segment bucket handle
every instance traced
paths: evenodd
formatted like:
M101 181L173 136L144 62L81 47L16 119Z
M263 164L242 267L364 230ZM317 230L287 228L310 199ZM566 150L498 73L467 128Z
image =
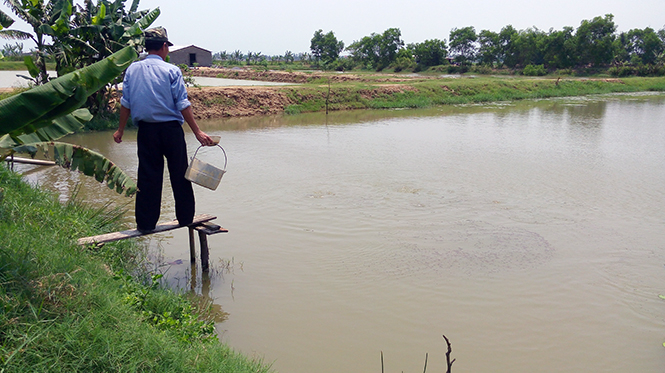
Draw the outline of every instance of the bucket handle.
M225 151L221 145L217 144L213 146L215 146L219 147L222 151L224 155L225 159L224 166L223 170L226 170L227 162L227 156ZM200 145L195 152L194 157L193 155L192 159L196 158L196 156L198 152L203 146L204 145Z

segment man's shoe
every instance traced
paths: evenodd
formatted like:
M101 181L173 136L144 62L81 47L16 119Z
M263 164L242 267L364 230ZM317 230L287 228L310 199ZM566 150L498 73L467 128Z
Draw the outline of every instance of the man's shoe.
M141 227L137 227L137 230L142 234L148 234L153 232L155 228L150 229L146 229Z

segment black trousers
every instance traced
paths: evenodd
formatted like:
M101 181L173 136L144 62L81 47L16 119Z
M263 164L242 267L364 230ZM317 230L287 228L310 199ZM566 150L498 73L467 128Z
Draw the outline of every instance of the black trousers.
M137 226L139 229L146 230L154 229L159 219L161 207L161 202L164 168L164 158L166 158L175 202L176 218L181 225L191 224L195 210L195 200L191 182L184 177L188 165L186 145L182 125L176 121L168 122L152 123L140 121L137 139L139 164L138 173L138 192L136 198L135 210Z

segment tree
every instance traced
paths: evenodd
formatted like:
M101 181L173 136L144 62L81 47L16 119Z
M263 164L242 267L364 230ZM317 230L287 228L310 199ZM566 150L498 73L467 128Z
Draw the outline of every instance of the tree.
M655 64L658 57L663 52L664 48L663 42L652 28L648 27L642 30L640 29L633 29L620 35L619 39L623 41L623 46L625 50L626 60L636 64L642 63L647 64Z
M24 40L31 39L36 45L36 61L27 56L25 61L29 71L37 84L45 84L49 79L46 67L46 61L49 55L56 55L59 44L55 42L55 38L68 34L70 30L70 19L73 7L72 0L55 0L47 2L39 0L32 1L10 0L4 0L6 5L20 18L32 27L34 34L17 30L0 30L0 37L17 40Z
M293 63L295 58L294 53L288 50L287 50L284 55L284 59L286 63Z
M599 16L590 21L586 20L582 21L575 34L577 50L577 54L579 57L579 63L585 65L603 66L611 63L614 56L613 47L615 36L616 26L613 21L613 14L607 14L604 18Z
M569 68L575 65L576 56L575 51L575 41L573 33L573 28L568 26L559 31L550 31L546 39L544 49L544 63L550 68Z
M316 60L321 62L325 65L329 65L338 59L340 54L344 49L344 44L342 41L338 41L333 32L331 31L326 34L325 35L321 29L314 33L314 35L311 41L310 48L312 55Z
M218 52L213 55L213 60L223 61L227 61L225 60L229 59L229 54L228 54L225 49L224 51Z
M139 0L133 0L129 11L125 7L125 0L117 0L112 3L106 0L100 0L95 4L90 0L85 0L82 6L77 6L72 16L70 32L55 38L58 48L55 52L56 69L59 76L95 63L128 46L133 46L139 53L143 48L143 37L142 30L147 29L160 15L159 7L153 10L138 10ZM105 86L88 98L86 105L94 114L107 113L110 109L108 104L111 97L109 87ZM122 76L120 76L111 84L117 84L121 82Z
M244 57L243 53L239 50L235 50L231 55L231 57L232 61L239 62L243 60L244 58Z
M398 52L404 45L404 43L401 39L401 31L397 28L391 28L384 31L379 40L379 61L381 69L388 66L395 60Z
M10 57L17 58L22 56L23 54L23 47L24 49L23 43L22 43L16 42L18 43L10 44L6 44L3 46L1 51L2 57Z
M544 50L545 40L547 36L544 32L534 27L519 31L516 36L511 39L512 49L516 64L522 67L530 64L533 65L540 65L544 64L544 58L545 52Z
M256 64L263 61L265 58L265 57L260 51L255 53L252 56L252 61ZM249 56L249 53L248 54Z
M159 8L152 10L138 10L139 0L133 0L131 6L128 11L124 4L126 0L117 0L113 2L106 0L100 0L95 4L90 0L84 0L83 6L77 5L72 15L70 32L56 38L62 46L62 54L55 55L59 75L84 67L97 62L122 49L128 45L134 46L140 53L143 44L142 30L147 29L157 18L160 14Z
M459 29L455 28L451 30L449 40L450 53L454 56L456 61L464 64L471 63L475 58L477 46L476 48L477 35L474 26L470 26Z
M444 63L448 52L447 51L446 42L438 39L433 39L427 40L421 43L415 43L410 46L416 63L422 67L427 67L440 65Z
M413 52L413 44L399 50L395 58L395 60L391 65L394 69L395 73L403 70L410 69L417 67L415 59Z
M386 30L383 34L379 34L373 33L369 36L363 37L360 41L356 41L347 48L351 53L352 58L357 62L369 68L373 68L379 71L388 66L395 61L398 51L405 45L401 38L401 31L396 28L391 28Z
M380 35L373 33L369 36L366 36L358 41L355 41L346 48L350 51L352 59L368 68L377 68L379 59L378 42Z
M515 46L515 41L520 33L511 25L509 25L502 28L499 34L499 61L509 67L514 68L518 63L518 52Z
M478 50L477 57L480 63L487 65L492 66L501 62L501 47L499 34L488 30L482 30L478 35Z
M33 34L26 32L10 30L0 30L0 37L15 39L30 39L34 41L37 48L35 61L29 57L24 59L29 72L36 84L44 84L50 80L46 67L47 58L55 59L57 75L61 76L72 71L98 62L129 45L141 50L143 41L142 30L150 26L160 14L160 9L137 11L139 0L134 0L129 11L125 11L124 0L117 0L112 3L106 0L100 0L94 5L91 0L85 0L82 6L73 6L72 0L53 0L46 2L39 0L24 1L20 0L4 0L10 9L33 28ZM90 95L86 106L96 114L108 110L109 94L109 87L104 87Z

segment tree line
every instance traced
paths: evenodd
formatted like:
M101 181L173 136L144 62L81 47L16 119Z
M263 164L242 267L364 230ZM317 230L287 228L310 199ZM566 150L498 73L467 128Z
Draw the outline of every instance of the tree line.
M326 69L347 70L358 67L380 71L386 68L392 68L396 71L407 70L420 71L434 66L447 65L453 70L464 72L472 66L490 68L527 69L535 75L543 75L549 70L591 68L610 68L613 74L664 75L665 28L657 31L649 27L618 33L613 14L608 14L603 17L599 16L589 20L583 20L578 28L565 27L561 30L551 29L547 32L534 27L519 31L511 25L505 26L498 32L487 30L476 31L473 26L451 29L448 40L434 39L404 45L399 28L390 28L380 34L374 33L355 41L345 48L343 42L338 40L332 31L325 33L321 30L315 31L310 48L313 62ZM342 51L347 51L349 56L342 56Z

